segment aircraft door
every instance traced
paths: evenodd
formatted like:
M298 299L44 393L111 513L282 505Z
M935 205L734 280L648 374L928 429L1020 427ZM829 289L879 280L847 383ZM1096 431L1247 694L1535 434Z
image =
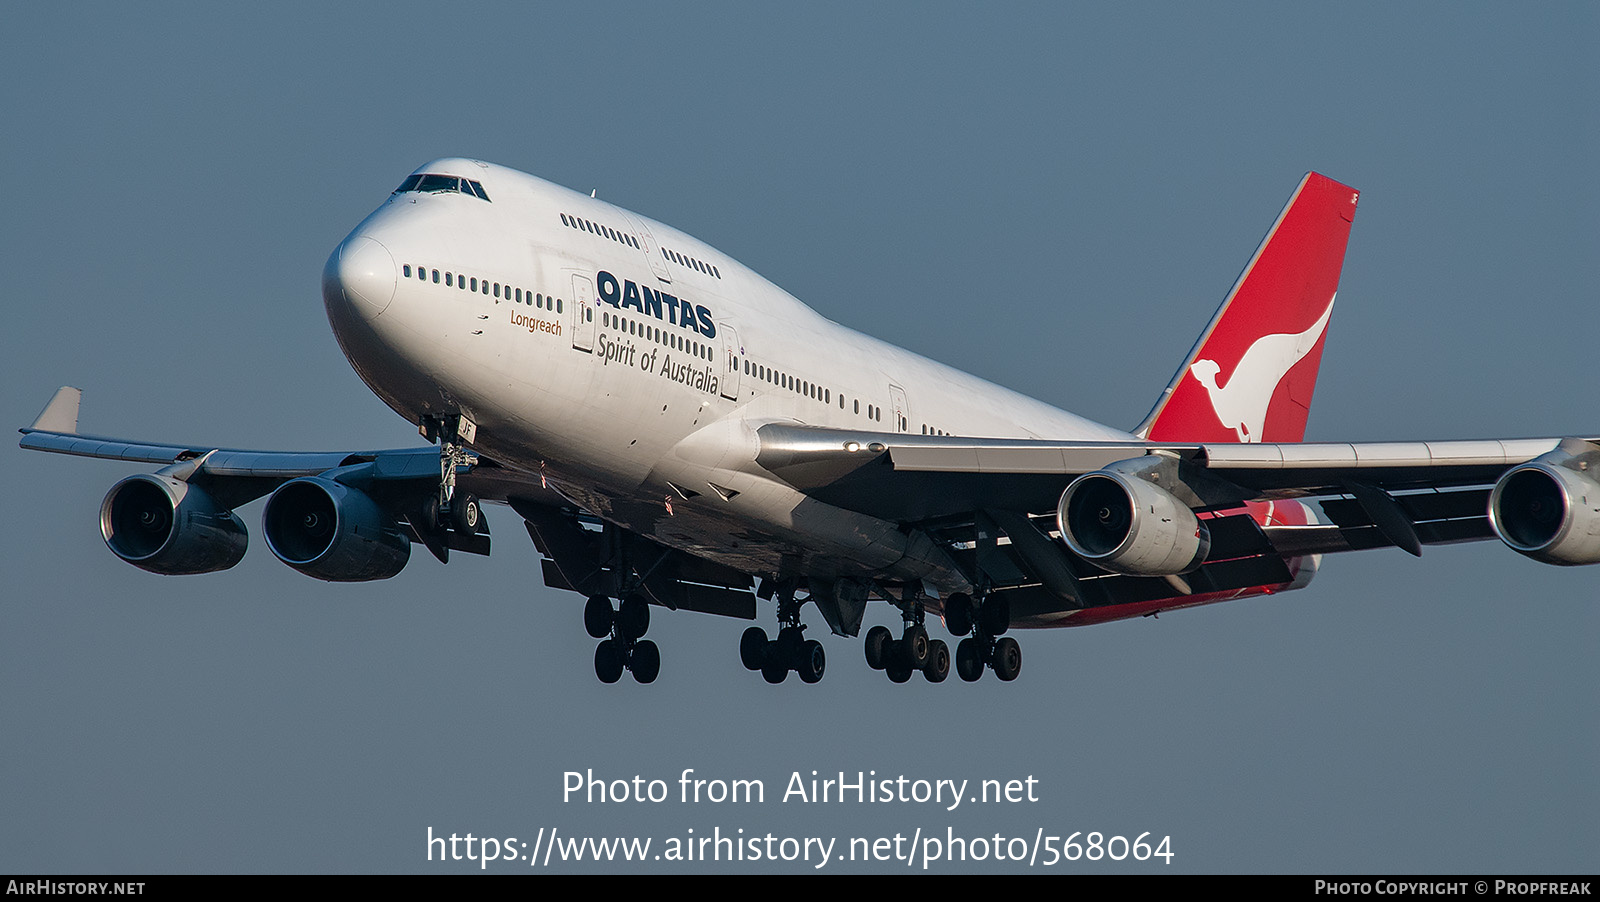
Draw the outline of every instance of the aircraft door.
M891 383L889 387L893 425L896 432L908 432L910 418L906 392L902 387Z
M718 332L722 335L723 367L721 394L731 400L737 400L739 396L742 370L744 363L744 350L734 329L724 323L719 325Z
M569 326L572 331L572 346L576 349L592 353L596 328L596 307L598 303L592 282L587 275L574 273L573 278L573 295L569 317Z
M672 282L671 274L664 256L644 222L636 217L630 215L626 217L637 233L644 253L655 275L660 279L667 282Z

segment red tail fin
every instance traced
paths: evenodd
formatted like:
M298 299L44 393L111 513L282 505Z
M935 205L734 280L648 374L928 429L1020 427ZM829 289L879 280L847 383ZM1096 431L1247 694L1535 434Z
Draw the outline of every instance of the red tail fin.
M1303 436L1358 194L1354 189L1314 172L1305 176L1154 409L1136 432L1153 441L1190 442L1298 442Z

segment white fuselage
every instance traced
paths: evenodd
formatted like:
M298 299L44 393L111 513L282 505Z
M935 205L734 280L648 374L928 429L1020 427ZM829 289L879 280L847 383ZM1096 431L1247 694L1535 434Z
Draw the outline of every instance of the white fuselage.
M429 415L465 414L478 426L472 448L504 464L536 473L590 512L666 544L755 573L801 572L926 580L946 592L963 584L937 555L914 548L896 525L814 502L755 464L758 426L781 422L884 432L1119 441L1133 438L834 323L718 250L674 228L517 171L465 159L444 159L416 171L477 180L491 200L461 192L397 192L355 229L330 258L323 289L330 321L355 370L386 403L414 423Z

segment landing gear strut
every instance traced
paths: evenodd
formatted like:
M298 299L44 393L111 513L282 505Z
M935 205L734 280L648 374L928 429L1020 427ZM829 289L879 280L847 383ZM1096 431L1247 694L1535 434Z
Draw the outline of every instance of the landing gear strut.
M1002 635L1009 629L1010 621L1009 605L1004 596L989 595L977 604L964 593L955 593L945 601L945 622L955 636L973 633L958 644L955 659L957 673L963 681L972 682L981 678L985 666L991 667L1002 681L1012 681L1019 675L1021 667L1021 650L1016 640Z
M471 441L477 427L465 416L445 416L431 415L422 418L419 430L429 441L438 441L440 448L440 478L438 494L427 506L432 516L432 525L438 529L451 529L462 535L475 535L481 530L482 516L480 502L473 494L456 490L456 472L458 467L474 465L478 458L465 449L464 441Z
M608 596L592 595L585 604L584 613L585 629L592 638L603 639L596 648L594 662L596 674L603 683L616 683L625 669L631 672L637 682L644 684L652 683L659 673L661 660L659 650L653 641L642 639L649 626L649 607L644 598L637 594L629 594L614 611Z
M951 659L948 647L942 640L929 638L925 625L925 609L919 585L914 584L905 590L899 605L905 625L901 639L895 640L889 628L879 625L869 630L865 642L866 659L870 667L885 671L891 682L902 683L908 681L914 671L921 671L928 682L941 683L949 674Z
M817 683L823 678L826 665L825 650L819 641L804 639L805 625L799 622L800 603L794 599L795 586L792 580L778 586L778 618L780 626L776 640L769 640L764 629L752 626L744 632L740 641L740 659L747 669L761 672L766 681L774 684L783 682L790 671L797 672L804 683Z

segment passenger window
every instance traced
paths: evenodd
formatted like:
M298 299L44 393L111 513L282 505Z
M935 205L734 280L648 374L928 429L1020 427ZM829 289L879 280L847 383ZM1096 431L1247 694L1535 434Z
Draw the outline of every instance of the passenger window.
M436 284L440 282L440 272L436 269L432 271L432 281Z
M403 270L403 276L409 278L412 274L412 269L410 264L404 264L402 268Z
M500 283L493 283L493 296L497 298L500 297Z
M556 308L557 312L562 312L562 307L561 300L557 298L557 306Z
M453 275L449 272L445 272L445 285L453 287Z

